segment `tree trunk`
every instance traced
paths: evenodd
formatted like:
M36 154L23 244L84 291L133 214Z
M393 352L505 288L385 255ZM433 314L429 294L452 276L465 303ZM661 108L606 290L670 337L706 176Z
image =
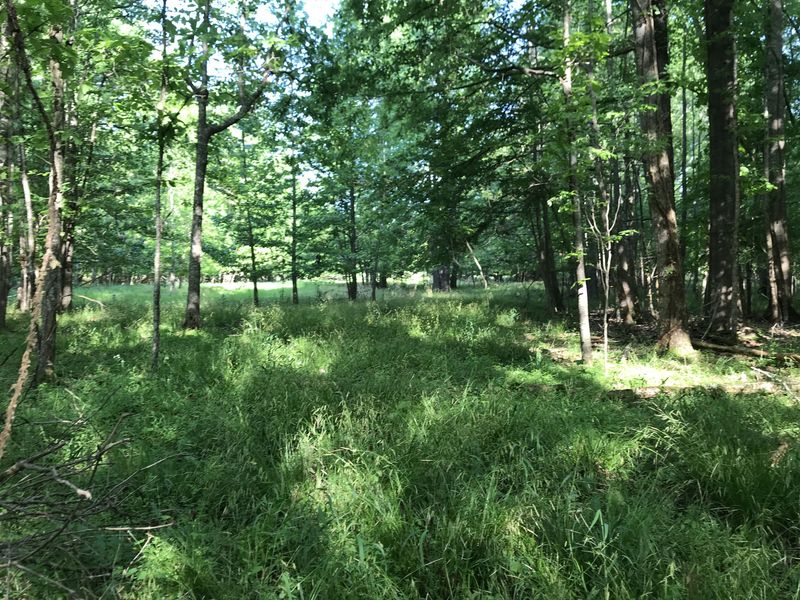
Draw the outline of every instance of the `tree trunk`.
M735 343L737 338L738 274L737 270L739 193L739 172L736 121L736 60L734 36L732 28L734 0L705 0L705 21L706 27L709 136L710 191L709 276L705 302L705 313L709 321L709 333L729 343Z
M681 83L681 224L684 234L680 238L680 253L682 264L686 265L687 222L688 220L688 192L687 169L687 157L688 153L687 144L688 140L687 131L687 91L686 80L687 58L687 44L688 36L684 36L682 48Z
M627 235L616 242L616 272L617 294L621 318L626 325L634 325L638 316L638 294L635 271L635 254L634 249L636 241L635 236ZM632 182L630 159L625 159L624 192L625 196L622 200L620 229L625 230L631 230L635 227L633 220L635 213L635 193Z
M541 274L550 309L555 313L560 313L564 311L564 303L561 295L556 272L549 213L546 201L542 198L537 203L537 213L541 212L541 232L539 236L539 262Z
M167 41L166 20L167 0L163 0L160 17L161 25L161 81L160 94L156 117L157 121L156 125L158 149L155 183L154 212L155 240L153 271L153 297L152 301L153 321L151 356L151 371L155 373L158 369L160 348L161 294L161 253L163 226L162 211L162 194L164 162L167 138L165 115L168 85L167 56Z
M348 259L347 288L349 300L353 301L357 300L358 294L357 267L357 241L356 218L356 200L355 187L351 184L349 190L348 215L349 213L348 234L348 238L350 255Z
M25 223L25 231L20 233L20 269L21 273L20 290L18 297L19 309L24 312L30 312L32 304L36 285L35 249L36 251L32 195L28 176L25 149L23 144L19 144L17 153L19 162L20 178L22 193L22 201L24 205Z
M52 95L52 114L48 115L33 81L31 66L26 53L23 33L20 29L13 0L6 0L6 11L16 51L16 57L37 111L47 132L50 164L48 207L48 226L39 280L41 284L34 302L33 324L37 325L38 361L33 383L39 383L53 374L55 356L56 328L60 283L58 254L60 249L60 210L64 195L62 190L64 167L63 145L64 113L64 81L56 49L63 43L63 34L59 27L53 27L49 33L54 50L49 66ZM29 334L26 354L30 354L32 338ZM18 382L25 380L22 375Z
M446 265L441 265L433 270L432 277L433 275L433 283L432 287L433 291L437 291L446 292L450 291L450 267Z
M61 277L60 304L60 311L65 312L71 310L73 297L73 274L74 250L75 240L74 236L75 224L75 217L73 211L77 209L77 205L71 198L67 203L69 206L69 216L64 220L61 253L62 261Z
M200 305L200 294L202 247L202 228L205 181L208 163L210 141L213 136L226 130L237 123L251 111L263 93L271 71L266 69L260 85L250 94L245 95L243 73L240 69L239 90L240 103L237 112L221 122L213 124L208 122L209 82L208 64L210 53L206 36L201 36L201 52L199 62L200 85L190 84L197 101L198 112L197 121L197 137L195 153L195 175L187 289L187 300L183 327L187 329L199 329L201 324ZM202 6L202 31L211 31L210 17L211 13L210 0L204 0Z
M566 125L569 150L569 188L572 195L572 215L575 234L574 243L574 250L577 262L576 269L576 283L578 291L578 312L582 362L587 365L591 364L592 358L591 333L589 319L589 300L586 279L584 237L583 230L582 204L577 188L577 157L575 148L574 135L569 120ZM567 104L571 104L572 94L572 64L569 56L566 60L565 74L562 80L562 88ZM563 39L565 47L569 46L570 40L571 14L571 2L568 2L564 10L563 23Z
M5 329L6 325L8 297L11 283L13 224L12 210L14 169L13 164L13 128L10 116L12 108L10 104L15 101L10 92L13 88L13 66L9 57L11 28L7 22L0 37L0 54L2 54L2 66L0 70L0 80L2 84L0 91L0 158L0 172L3 178L0 188L0 329Z
M771 295L768 315L773 322L787 322L795 317L792 301L791 279L792 275L787 220L785 182L785 105L783 59L783 13L782 0L768 0L767 43L765 66L765 95L767 119L767 139L765 151L765 169L770 186L766 202L766 230L769 268L774 278L774 289Z
M649 200L656 244L657 269L659 280L658 294L659 348L681 355L690 355L694 353L685 325L686 315L685 296L678 230L675 207L671 153L671 131L663 130L669 122L666 115L661 114L665 109L664 98L649 90L644 102L651 108L641 111L641 127L648 144L644 159L646 175L650 189ZM659 67L657 56L654 16L650 0L632 0L635 41L636 66L642 86L655 86L659 81ZM661 54L666 54L662 47Z
M291 232L291 269L292 291L292 304L299 305L298 279L297 233L297 190L296 181L297 177L296 164L292 163L292 176L291 209L292 213Z
M242 129L241 136L241 147L242 151L241 160L241 180L243 183L242 195L246 197L241 199L244 203L247 229L247 235L250 258L250 275L253 291L253 305L258 308L259 304L258 277L253 224L251 210L249 200L246 196L248 192L247 163L247 153L245 137L245 133Z

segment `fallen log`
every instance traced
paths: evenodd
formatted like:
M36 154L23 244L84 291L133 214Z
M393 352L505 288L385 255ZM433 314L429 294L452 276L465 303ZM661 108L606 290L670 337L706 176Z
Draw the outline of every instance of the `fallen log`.
M737 383L710 385L656 386L647 386L628 388L621 388L602 390L601 395L609 398L632 402L655 398L661 395L673 396L688 392L723 393L730 395L751 394L787 394L794 395L800 393L800 382L794 381L773 382L768 380L759 382ZM563 384L545 385L526 385L527 389L535 393L544 394L569 391L570 387Z
M800 392L800 382L786 382L782 383L772 382L751 382L739 384L722 384L710 386L650 386L608 390L607 395L612 398L631 401L654 398L660 395L675 395L691 391L699 391L707 393L720 392L731 395L748 394L779 394Z
M730 346L692 339L692 344L697 349L709 350L722 353L760 358L764 358L779 361L786 361L800 364L800 354L790 353L774 353L754 348L742 346Z

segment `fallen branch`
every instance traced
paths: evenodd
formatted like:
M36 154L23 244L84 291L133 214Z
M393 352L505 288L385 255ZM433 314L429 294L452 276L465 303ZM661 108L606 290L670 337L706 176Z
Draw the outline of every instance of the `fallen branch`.
M660 395L675 395L691 391L696 391L708 393L719 392L731 395L748 394L779 394L800 391L800 382L785 383L781 385L773 382L752 382L741 384L723 384L711 386L650 386L635 388L613 389L608 391L607 395L612 398L631 401L654 398Z
M773 353L758 349L741 346L730 346L693 339L692 344L697 349L709 350L721 353L770 359L777 361L788 361L800 365L800 354L790 353Z
M98 300L82 295L78 294L73 294L77 297L100 305L103 309L107 308L105 304Z
M746 394L792 394L800 391L800 382L761 382L721 384L708 386L700 385L672 386L647 386L631 388L607 389L601 394L609 398L632 402L644 399L650 399L663 395L668 395L672 396L688 392L723 393L731 395ZM567 391L571 388L563 384L537 385L525 386L532 392L542 394Z

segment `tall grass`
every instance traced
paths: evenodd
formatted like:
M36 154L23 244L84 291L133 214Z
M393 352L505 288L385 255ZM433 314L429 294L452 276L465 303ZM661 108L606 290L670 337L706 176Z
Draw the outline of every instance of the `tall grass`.
M133 476L119 505L101 517L103 524L173 525L149 531L107 532L92 541L85 556L71 558L87 567L78 574L64 558L48 576L107 598L548 598L797 598L800 468L795 448L800 432L800 410L787 397L735 396L698 391L636 403L609 398L608 385L633 382L629 367L610 376L554 359L550 347L577 348L573 330L546 317L538 293L518 287L432 296L394 290L377 303L341 301L342 289L306 284L304 304L294 307L274 289L261 310L248 306L248 291L205 290L203 331L181 332L181 302L177 294L165 306L162 368L156 378L148 376L148 291L143 288L87 289L83 294L96 300L63 317L59 341L59 381L28 395L13 440L13 455L25 456L49 435L45 421L91 412L93 432L71 442L76 447L92 447L125 413L124 430L134 441L105 467L103 476L116 481ZM642 347L637 354L654 370L694 369L692 377L720 378L715 361L689 367L655 358ZM58 591L17 574L9 580L12 596L52 598ZM21 317L14 332L2 335L3 348L21 343ZM784 441L789 449L773 467L773 453ZM13 359L0 372L5 383L13 376Z

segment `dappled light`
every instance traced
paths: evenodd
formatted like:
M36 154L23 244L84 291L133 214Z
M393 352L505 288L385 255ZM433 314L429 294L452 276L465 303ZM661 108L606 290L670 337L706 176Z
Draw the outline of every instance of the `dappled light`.
M608 372L577 367L570 358L579 356L575 332L558 322L538 323L522 316L518 286L419 298L395 289L382 303L352 305L344 300L310 301L296 308L275 295L258 310L248 306L247 290L206 293L208 327L198 332L180 331L181 302L165 298L164 366L156 379L147 376L145 303L137 300L137 290L90 288L84 294L104 301L105 309L88 302L63 319L64 342L58 387L40 386L28 402L13 453L23 456L31 423L92 412L93 435L73 439L74 450L98 443L124 413L122 432L131 442L112 455L103 475L126 490L102 525L132 527L125 535L108 530L82 548L75 560L124 597L273 597L280 590L295 597L465 597L484 594L502 597L585 597L598 588L614 598L638 598L665 592L713 597L781 596L794 588L797 573L790 558L797 530L800 465L794 455L800 412L791 398L765 395L733 396L707 387L748 374L735 359L687 364L679 375L674 359L661 359L639 344L628 350L628 362L648 361ZM686 385L684 392L633 401L608 395L612 387L658 384ZM56 571L69 565L54 548L48 553ZM345 298L345 289L332 287L331 296ZM10 348L20 337L4 333ZM615 358L627 349L612 344ZM786 443L779 460L772 454ZM96 554L96 543L110 550Z

